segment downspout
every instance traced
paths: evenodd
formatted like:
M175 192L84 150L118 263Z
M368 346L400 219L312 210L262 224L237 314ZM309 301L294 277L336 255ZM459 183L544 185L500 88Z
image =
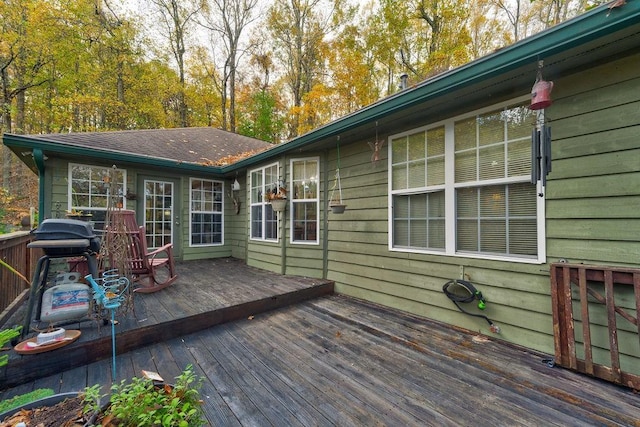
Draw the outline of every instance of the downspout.
M328 206L329 202L328 198L329 193L328 188L329 184L328 175L328 150L324 150L322 161L323 168L322 172L324 177L323 193L322 204L323 208L321 213L322 217L323 230L322 233L322 249L323 263L322 278L327 280L328 272L328 234L329 236L328 227Z
M287 269L287 252L286 248L287 230L286 222L287 218L287 209L285 208L282 212L277 214L278 220L281 224L282 229L281 248L281 274L285 276ZM285 184L287 181L287 166L286 157L283 153L282 160L283 165L282 170L282 179ZM289 196L288 208L291 209L291 205L292 201ZM282 219L280 220L280 215L282 215Z
M32 152L35 164L38 170L39 182L39 192L38 215L38 222L41 223L44 218L44 211L45 205L44 201L45 193L45 172L44 155L41 149L35 148Z

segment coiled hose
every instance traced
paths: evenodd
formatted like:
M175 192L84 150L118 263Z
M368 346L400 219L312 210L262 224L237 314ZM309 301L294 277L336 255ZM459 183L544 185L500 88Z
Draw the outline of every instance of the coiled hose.
M460 306L460 303L471 303L477 300L479 309L484 310L486 306L486 302L481 292L477 290L471 282L465 280L453 279L443 285L443 291L448 298L452 301L460 311L468 315L485 319L490 326L492 332L498 333L500 329L485 315L474 313L470 313ZM466 291L467 295L461 295L450 290L452 286L462 287Z

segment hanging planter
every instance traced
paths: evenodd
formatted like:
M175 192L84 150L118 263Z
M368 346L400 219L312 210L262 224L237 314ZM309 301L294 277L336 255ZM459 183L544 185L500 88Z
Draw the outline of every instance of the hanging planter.
M271 205L273 210L278 213L285 211L287 199L272 199L270 202Z
M334 182L329 200L329 206L333 213L340 214L344 213L347 205L343 203L340 176L340 161L339 142L338 138L337 153L337 166L335 175Z
M345 210L347 205L345 204L330 204L330 207L332 211L332 213L340 214L344 213Z

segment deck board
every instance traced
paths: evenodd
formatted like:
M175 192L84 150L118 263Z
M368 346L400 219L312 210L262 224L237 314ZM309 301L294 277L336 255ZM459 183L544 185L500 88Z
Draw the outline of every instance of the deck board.
M203 406L209 424L217 426L265 426L269 425L332 426L394 425L419 426L489 425L496 426L640 426L640 396L631 390L562 368L548 366L541 361L546 355L423 318L340 295L332 295L309 299L265 312L261 312L191 333L165 339L118 354L116 382L140 373L142 369L156 371L170 382L189 364L204 381L202 390ZM271 292L288 292L296 287L296 279L262 273L250 268L243 277L243 271L232 271L213 285L217 309L196 316L217 317L231 304L245 301L257 281L264 285L252 294L259 301ZM111 382L111 359L106 358L85 365L67 369L1 392L2 399L36 388L48 386L58 392L76 391L87 385L102 384L104 393ZM135 322L143 328L170 312L174 303L186 311L188 298L178 299L176 287L165 301L160 293L144 295L152 312L137 311ZM282 279L282 285L273 284L276 277ZM202 299L200 291L189 295ZM194 267L196 277L204 271ZM233 287L226 294L223 286Z

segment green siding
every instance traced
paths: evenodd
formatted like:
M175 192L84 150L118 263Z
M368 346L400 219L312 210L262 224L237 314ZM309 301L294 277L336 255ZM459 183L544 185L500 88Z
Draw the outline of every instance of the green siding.
M637 266L640 259L640 245L637 237L640 230L640 144L637 136L640 132L640 69L637 65L640 61L640 54L634 55L587 70L575 78L559 80L556 85L557 100L549 110L553 135L552 152L554 161L547 188L547 253L549 262L564 259L573 262Z
M387 170L386 148L380 163L372 165L366 140L341 148L341 172L343 192L348 208L344 215L329 216L328 277L336 281L336 291L491 335L486 320L463 315L442 292L442 285L451 279L464 277L477 285L487 300L485 314L501 327L499 338L551 354L554 350L551 311L549 266L394 252L388 251ZM640 81L639 54L574 75L555 80L554 105L546 111L552 129L553 171L548 177L546 213L547 253L549 263L562 259L593 264L637 266L640 255L640 153ZM623 362L630 372L636 372L640 356L637 341L632 339L632 327L620 323L621 335L631 342L621 346ZM608 348L604 314L594 306L596 345ZM621 289L616 296L618 303L631 307L631 297ZM380 129L381 133L396 133L402 129ZM335 168L335 152L331 152L330 165Z
M323 183L324 177L322 170L323 153L313 152L306 153L284 158L279 161L280 167L284 172L284 178L288 184L290 180L289 160L303 158L320 157L320 198L321 210L319 220L319 244L311 244L291 243L290 238L291 219L289 213L289 201L284 219L279 222L279 238L277 242L247 239L247 261L249 265L280 273L319 278L323 277L323 223L322 200L325 195ZM245 237L250 235L249 214L245 218ZM247 194L243 200L244 205L248 203ZM255 168L261 166L256 164Z

